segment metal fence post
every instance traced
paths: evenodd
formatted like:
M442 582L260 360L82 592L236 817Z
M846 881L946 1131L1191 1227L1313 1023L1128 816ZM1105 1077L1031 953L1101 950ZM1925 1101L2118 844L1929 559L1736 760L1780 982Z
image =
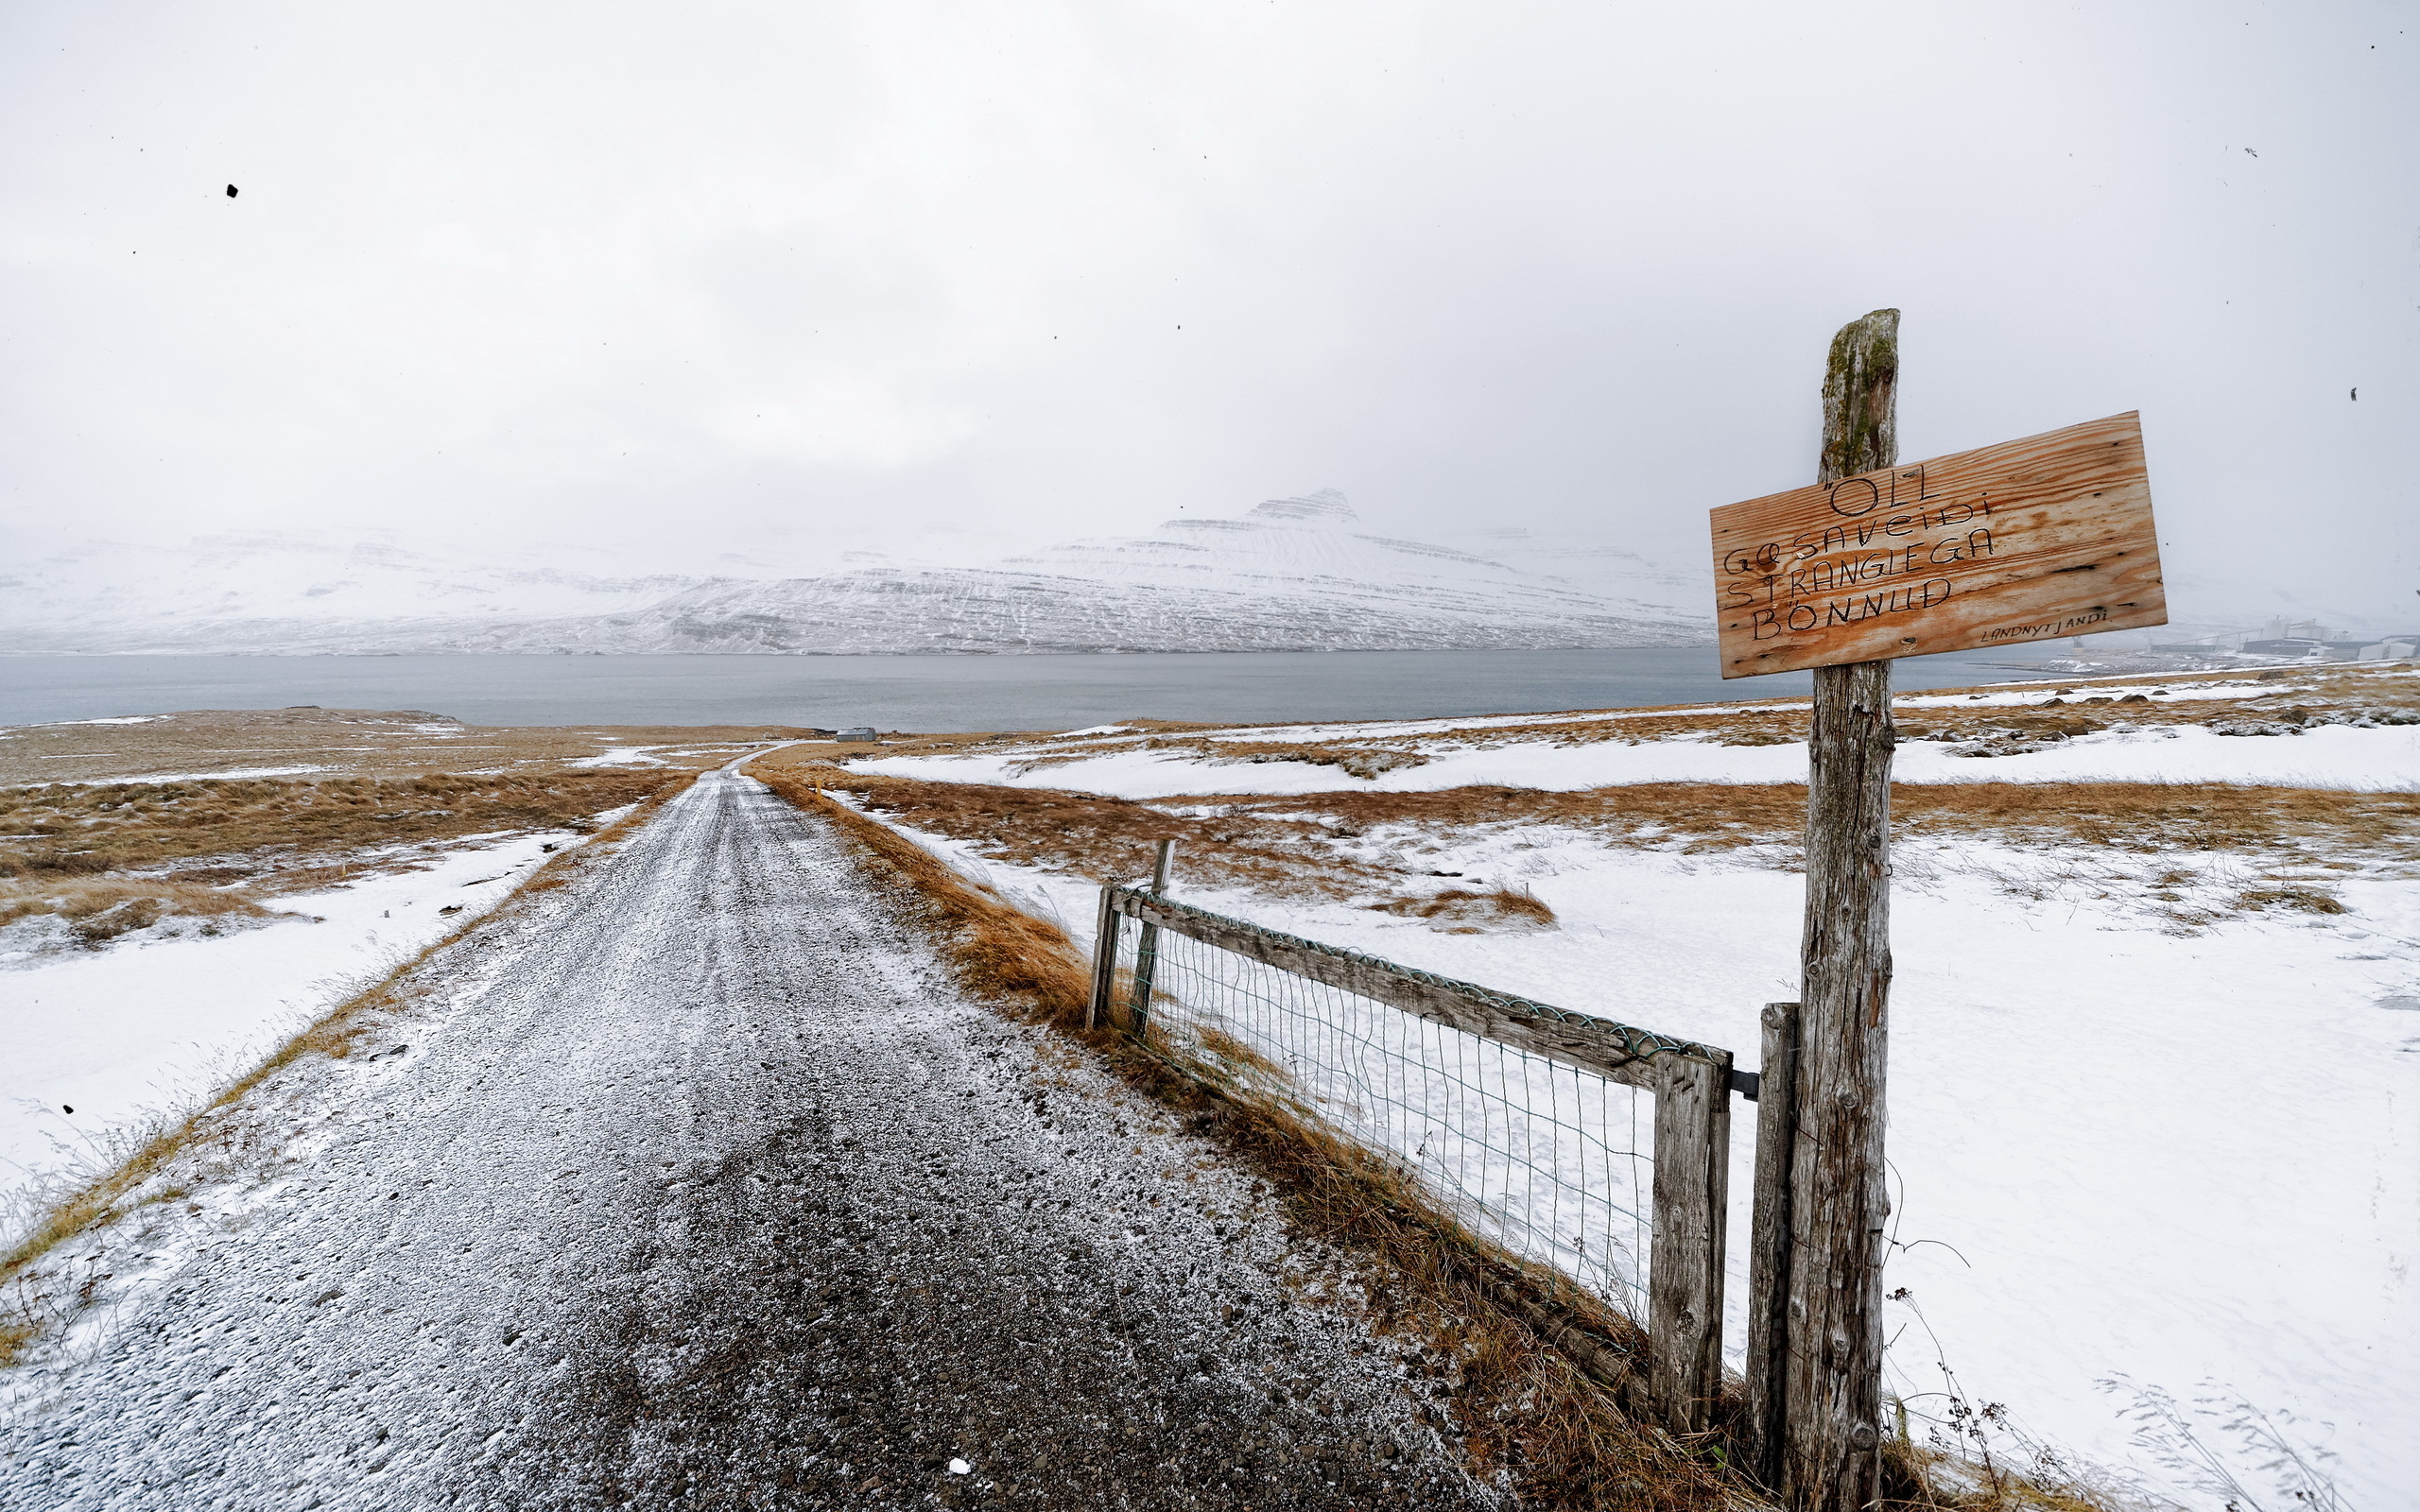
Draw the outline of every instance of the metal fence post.
M1115 909L1115 885L1104 885L1100 890L1091 988L1084 1025L1088 1031L1108 1021L1111 1013L1119 935L1124 917Z
M1796 1086L1800 1009L1798 1003L1766 1004L1762 1016L1762 1057L1757 1102L1754 1189L1750 1252L1750 1294L1745 1377L1745 1467L1754 1479L1770 1490L1780 1487L1787 1439L1788 1302L1789 1292L1791 1163L1796 1137Z
M1139 930L1134 983L1130 1010L1131 1032L1138 1040L1146 1036L1154 981L1159 927L1145 921ZM1168 885L1175 842L1172 838L1158 841L1150 891L1154 897L1164 896Z
M1721 1330L1730 1131L1731 1055L1712 1050L1709 1058L1676 1054L1659 1057L1654 1112L1653 1226L1649 1278L1650 1388L1660 1414L1673 1433L1699 1434L1712 1429L1722 1381Z

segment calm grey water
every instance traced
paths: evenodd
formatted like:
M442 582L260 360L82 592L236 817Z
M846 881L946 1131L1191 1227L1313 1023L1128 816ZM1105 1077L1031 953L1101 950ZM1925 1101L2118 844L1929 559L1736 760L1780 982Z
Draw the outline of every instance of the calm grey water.
M1806 693L1808 674L1782 674L1724 683L1711 646L1614 650L856 657L465 655L364 657L115 656L0 657L0 722L21 724L201 709L273 708L293 705L430 711L477 724L777 724L932 731L1063 729L1130 717L1210 721L1396 718L1636 706ZM1905 688L1947 687L2012 679L2017 671L1952 655L1902 660L1895 681Z

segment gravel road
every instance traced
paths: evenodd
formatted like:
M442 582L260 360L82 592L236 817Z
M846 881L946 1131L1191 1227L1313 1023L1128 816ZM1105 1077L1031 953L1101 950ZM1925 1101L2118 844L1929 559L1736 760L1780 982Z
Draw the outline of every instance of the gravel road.
M1079 1063L1063 1044L964 1000L924 942L870 893L835 835L742 775L713 773L492 944L456 946L444 988L380 1056L325 1064L304 1094L293 1172L150 1262L161 1280L78 1337L78 1360L16 1390L0 1453L0 1504L12 1508L541 1508L598 1506L1439 1507L1505 1501L1468 1480L1417 1375L1341 1308L1320 1303L1322 1263L1289 1249L1271 1204L1149 1104Z

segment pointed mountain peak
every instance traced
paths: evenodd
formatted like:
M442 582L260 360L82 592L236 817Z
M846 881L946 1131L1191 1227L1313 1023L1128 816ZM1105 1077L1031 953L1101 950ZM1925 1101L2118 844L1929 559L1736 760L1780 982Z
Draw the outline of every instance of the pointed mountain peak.
M1357 522L1357 515L1340 491L1329 488L1308 495L1263 501L1251 510L1249 518L1267 520L1304 521L1326 524L1346 524Z

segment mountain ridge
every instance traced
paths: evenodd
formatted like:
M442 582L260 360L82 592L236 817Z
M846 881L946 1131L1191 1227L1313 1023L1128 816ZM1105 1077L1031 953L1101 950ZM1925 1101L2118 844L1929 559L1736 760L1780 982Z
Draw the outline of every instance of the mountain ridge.
M1605 542L1544 542L1498 528L1472 543L1493 552L1368 532L1343 493L1331 490L1263 502L1239 518L1172 519L1146 535L1081 538L975 567L863 563L805 576L611 574L441 558L380 542L340 543L314 536L200 538L182 548L78 548L1 580L0 649L14 652L248 654L577 653L863 654L1357 649L1588 648L1707 643L1712 627L1687 580Z

